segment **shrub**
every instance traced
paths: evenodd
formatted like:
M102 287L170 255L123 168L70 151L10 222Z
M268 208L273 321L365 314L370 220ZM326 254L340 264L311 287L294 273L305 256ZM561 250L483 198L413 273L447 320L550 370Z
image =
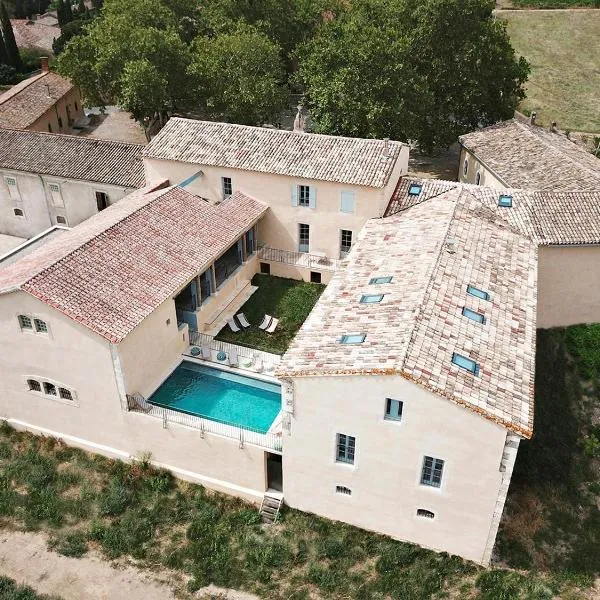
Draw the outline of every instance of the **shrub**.
M10 65L4 64L0 64L0 84L6 85L7 84L12 84L16 82L16 69Z
M130 491L122 482L114 477L109 483L108 487L104 491L99 498L99 507L101 515L112 516L117 516L122 514L130 504L132 499L132 495Z
M87 537L84 532L78 531L71 531L69 532L64 532L51 539L48 544L51 549L65 556L78 558L84 555L88 551L87 541Z

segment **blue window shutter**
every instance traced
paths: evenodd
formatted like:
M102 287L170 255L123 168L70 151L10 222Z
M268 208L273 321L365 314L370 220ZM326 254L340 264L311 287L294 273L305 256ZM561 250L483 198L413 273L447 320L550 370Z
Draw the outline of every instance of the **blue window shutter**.
M314 209L316 208L316 187L314 186L309 186L309 208Z
M354 192L350 191L341 191L341 200L340 211L344 213L348 213L353 214L354 212L354 206L355 196Z
M298 187L295 183L292 186L292 206L297 207L298 205Z

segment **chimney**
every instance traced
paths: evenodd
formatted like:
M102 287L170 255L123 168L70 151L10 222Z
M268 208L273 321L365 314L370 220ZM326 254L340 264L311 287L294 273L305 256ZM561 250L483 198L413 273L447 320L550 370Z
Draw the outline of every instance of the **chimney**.
M390 140L390 139L386 137L383 141L384 141L384 156L389 156L390 146L389 144Z
M302 106L298 105L297 109L297 113L295 118L293 127L293 131L299 133L305 133L305 118L302 113Z
M536 120L537 114L534 110L531 114L530 119L530 123L531 125L535 125L536 124Z
M49 72L49 70L48 57L44 56L40 56L40 63L41 71L44 72Z

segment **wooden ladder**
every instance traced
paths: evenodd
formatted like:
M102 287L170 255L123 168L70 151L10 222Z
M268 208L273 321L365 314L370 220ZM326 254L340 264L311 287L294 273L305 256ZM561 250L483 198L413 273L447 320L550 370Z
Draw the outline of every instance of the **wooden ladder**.
M281 507L283 503L283 497L275 496L265 493L261 505L259 513L262 519L263 523L272 524L276 522L280 512Z

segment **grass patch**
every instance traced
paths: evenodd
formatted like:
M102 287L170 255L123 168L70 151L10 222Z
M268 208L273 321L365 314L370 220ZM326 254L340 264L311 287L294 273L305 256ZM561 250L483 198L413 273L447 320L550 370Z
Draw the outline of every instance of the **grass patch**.
M515 467L504 519L497 542L497 552L502 559L513 567L541 569L553 572L556 578L579 579L580 585L587 585L600 574L600 434L600 342L600 326L576 326L566 329L542 330L538 332L536 377L535 432L532 440L522 442Z
M16 581L4 576L0 576L0 600L60 600L60 598L56 596L51 596L40 594L28 586L20 585L16 583Z
M256 274L252 280L252 285L258 286L257 290L241 308L239 312L244 312L251 325L248 329L237 333L231 332L227 326L219 332L216 339L254 348L271 353L282 354L286 351L297 332L311 311L324 289L324 285L310 283L266 275ZM278 327L273 334L269 334L257 328L266 313L279 319Z
M547 126L555 120L561 129L573 131L600 132L600 114L598 110L598 91L600 87L600 46L597 41L600 28L600 11L590 10L547 12L518 11L498 11L497 16L506 21L512 44L518 54L522 55L530 62L532 69L527 86L527 97L521 104L521 111L537 111L537 123ZM554 0L531 0L548 4Z

